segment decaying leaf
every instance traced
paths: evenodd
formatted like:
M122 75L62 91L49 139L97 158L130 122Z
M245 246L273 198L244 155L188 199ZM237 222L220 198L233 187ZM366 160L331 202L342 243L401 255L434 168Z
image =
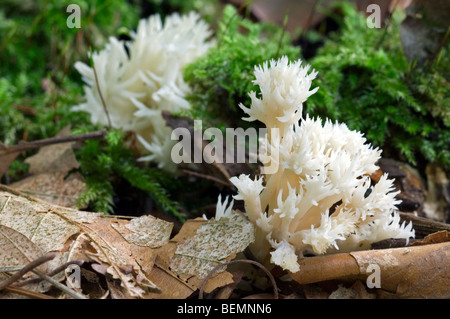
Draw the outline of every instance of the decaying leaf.
M203 218L187 221L176 236L169 240L173 225L169 223L150 216L128 219L112 217L107 217L100 213L85 212L49 204L0 184L0 230L7 229L16 233L39 252L34 255L56 252L57 256L49 267L53 269L68 261L83 261L85 265L90 265L89 274L90 278L104 277L109 290L109 296L113 298L186 298L199 289L203 282L202 276L209 270L205 265L215 266L219 262L228 260L241 251L253 240L253 227L242 215L235 213L229 218L223 218L219 221L211 220L207 222ZM193 265L184 261L185 256L175 255L178 246L182 247L189 258L201 265L199 259L203 256L199 249L207 249L213 247L209 261L201 268L200 276L191 273ZM210 278L203 290L208 293L217 288L233 283L232 273L222 272ZM78 291L88 297L105 295L103 288L99 287L90 292ZM0 255L0 267L5 266L4 258L12 253L10 246L2 245L4 255ZM66 275L62 271L58 278L63 281ZM15 263L25 264L27 260L20 260ZM193 247L193 252L185 247Z
M117 230L128 242L140 246L147 246L152 248L156 248L166 244L169 240L173 226L173 223L167 222L149 215L147 215L133 219L126 225L116 224L111 224L111 226Z
M420 298L450 298L450 269L448 265L450 261L450 242L390 249L381 249L303 258L299 260L300 272L289 274L293 279L301 284L305 284L333 280L351 280L358 279L366 281L375 271L379 271L379 295L383 297Z
M156 256L152 248L137 246L128 242L121 234L111 227L112 223L121 228L130 222L117 218L105 218L102 214L85 212L54 206L28 196L21 196L16 192L2 185L3 191L0 191L0 226L14 230L40 249L43 254L49 252L59 252L58 265L71 260L81 260L88 263L95 263L99 266L95 269L104 269L104 273L117 280L120 284L121 293L128 298L143 297L148 290L158 288L147 276L151 271ZM5 253L12 252L3 248L8 246L1 246Z
M33 261L44 255L43 251L40 247L25 236L12 228L0 225L0 267L15 267L13 266L23 267ZM48 289L44 286L38 285L27 285L26 289L33 291L44 291ZM10 295L0 290L0 299L7 298L18 298L16 294ZM49 268L49 263L40 265L37 269L42 272L47 272ZM4 272L0 272L0 282L9 278L9 276ZM23 276L24 280L31 278L33 274L28 273Z
M184 223L178 234L171 239L169 243L157 249L157 257L152 271L149 275L149 278L160 287L164 287L160 293L150 293L149 298L174 299L184 299L190 296L202 286L204 280L192 275L177 274L176 269L172 269L170 264L178 245L195 236L198 229L207 222L202 218L195 218ZM209 294L216 288L225 286L233 283L233 277L231 273L225 271L215 275L205 284L204 291Z
M72 149L73 142L68 142L41 147L37 153L24 161L30 165L29 172L34 175L50 172L61 172L66 173L70 171L71 169L80 167L78 163ZM55 136L58 137L70 135L70 128L66 127Z
M53 204L68 207L75 207L79 196L86 188L86 186L81 175L77 173L68 173L73 169L80 167L72 148L73 142L63 143L41 147L38 153L26 159L25 162L30 164L29 170L30 176L11 185L13 188L34 196ZM57 137L69 135L71 129L68 126L57 135Z
M199 227L194 237L190 238L178 245L174 255L169 266L178 273L189 275L194 275L203 280L213 268L222 263L229 260L236 254L243 251L248 245L254 241L254 227L244 216L234 211L230 217L223 217L219 220L212 219Z
M0 263L1 267L23 266L40 257L44 254L41 248L24 235L12 228L0 225ZM4 274L0 273L0 280L5 279ZM45 265L40 268L42 269Z
M14 160L18 157L19 153L11 153L13 154L0 155L0 178L8 171L9 167ZM0 149L5 148L5 146L1 141L0 144Z

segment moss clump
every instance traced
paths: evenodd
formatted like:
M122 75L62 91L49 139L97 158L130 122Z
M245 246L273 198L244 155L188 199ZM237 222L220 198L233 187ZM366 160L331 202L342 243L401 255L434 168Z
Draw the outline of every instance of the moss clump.
M306 113L317 115L346 123L351 129L365 133L370 142L384 150L383 155L398 158L417 166L432 161L450 170L450 84L445 78L449 73L450 65L448 55L449 46L443 47L438 59L431 66L419 68L406 60L401 44L399 25L404 16L399 12L394 13L388 29L371 29L367 27L365 17L356 11L354 7L345 3L338 6L343 13L343 18L340 22L340 30L329 38L310 63L319 73L316 84L320 87L319 91L307 101Z
M188 98L192 106L192 110L189 115L194 118L203 120L216 127L245 127L250 124L239 119L244 115L237 105L240 103L249 104L248 93L253 90L257 92L258 88L252 83L254 79L254 67L266 61L284 55L292 59L299 59L300 50L292 45L289 34L283 32L283 29L276 26L264 23L254 23L247 19L241 17L234 7L226 6L216 34L217 43L215 47L211 48L206 56L200 58L185 69L185 79L193 90Z

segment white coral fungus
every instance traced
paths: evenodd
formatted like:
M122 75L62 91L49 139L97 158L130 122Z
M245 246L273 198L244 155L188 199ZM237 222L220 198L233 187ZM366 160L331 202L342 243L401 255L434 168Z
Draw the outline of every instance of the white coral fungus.
M81 62L76 62L75 67L83 77L86 84L84 88L86 99L85 103L75 106L72 110L90 112L92 123L108 124L107 116L100 97L99 90L104 98L107 110L113 127L135 132L144 148L150 151L150 155L142 159L156 161L160 167L171 170L175 168L175 164L171 161L170 152L174 142L170 140L171 130L166 126L161 114L161 110L177 111L191 107L185 97L190 89L183 79L182 72L184 67L206 53L213 43L207 39L212 35L208 26L195 12L185 15L174 14L166 18L164 25L159 15L155 15L140 21L136 31L131 34L131 41L123 42L111 37L105 49L92 55L99 86L97 89L93 68Z
M256 227L255 241L250 248L256 257L265 262L271 262L293 272L300 270L297 259L307 253L323 254L338 250L342 252L368 248L370 243L389 238L409 238L415 236L411 224L399 224L393 180L385 175L373 186L369 175L378 169L376 163L382 151L371 147L360 132L349 130L345 124L333 123L326 119L323 124L321 119L302 118L302 103L318 89L310 90L311 83L317 72L308 73L309 67L301 67L301 61L290 63L284 56L279 60L255 69L256 82L261 87L261 99L254 92L250 93L252 103L250 107L240 106L249 116L248 120L259 120L265 124L269 133L265 146L279 151L265 157L264 166L268 166L275 160L279 166L276 171L253 180L247 174L231 178L232 183L238 188L238 194L233 198L244 200L246 213ZM270 135L273 128L280 133Z

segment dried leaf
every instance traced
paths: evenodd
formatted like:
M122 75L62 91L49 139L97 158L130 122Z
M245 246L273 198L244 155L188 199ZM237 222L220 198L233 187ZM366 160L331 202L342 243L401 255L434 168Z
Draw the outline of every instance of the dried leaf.
M341 254L302 258L299 260L300 272L289 274L293 279L301 284L305 284L330 280L343 280L358 279L366 281L369 275L373 274L368 270L370 265L377 265L379 269L381 291L403 298L450 298L450 268L446 266L450 263L450 242L409 247L363 251Z
M220 289L217 294L216 293L215 299L229 299L232 293L239 283L244 275L244 271L242 270L238 270L232 273L232 277L233 283L227 285L221 288Z
M157 249L157 257L152 271L149 275L149 278L160 287L162 287L161 292L151 294L146 295L150 298L171 299L184 299L188 297L198 290L204 281L194 276L188 276L176 273L169 265L171 260L175 253L178 244L194 236L200 226L207 222L202 218L197 218L192 220L188 220L182 227L177 235L171 239L169 243ZM211 293L214 289L233 283L232 274L226 272L222 272L212 277L203 288L206 293Z
M66 173L75 168L79 167L78 163L72 149L73 142L66 143L62 143L41 147L37 153L24 161L30 165L28 172L35 175L50 172L59 172ZM56 137L61 137L70 135L70 127L66 127L57 134Z
M9 227L0 225L0 267L23 266L44 255L42 249L21 233Z
M214 267L222 263L231 259L235 254L243 251L248 245L254 241L254 230L253 226L245 217L238 213L234 212L231 217L224 217L219 220L212 219L199 227L194 237L190 238L178 245L174 256L171 261L170 266L174 271L180 274L190 275L194 275L201 279L205 278Z
M450 242L450 232L445 230L443 230L427 235L423 240L417 241L416 241L411 245L413 246L420 245L424 245L437 243Z
M80 256L84 254L88 257L88 261L93 261L98 264L97 269L101 267L103 271L119 281L122 288L122 294L128 297L143 297L148 289L159 289L146 275L150 272L153 266L154 259L156 256L153 250L147 247L139 247L128 242L116 231L111 227L111 223L129 223L126 221L117 219L101 218L97 218L90 224L84 225L83 230L85 235L78 238L77 248L78 252L74 251L73 254Z
M77 207L77 203L79 196L83 193L86 188L86 185L83 181L82 177L77 173L72 174L66 178L66 173L56 172L44 173L30 176L15 183L11 184L11 187L56 205L68 207Z
M86 186L81 175L77 173L67 175L71 170L80 167L72 148L73 142L63 143L41 147L38 153L26 159L25 162L30 164L29 171L32 175L11 185L11 187L56 205L68 207L77 207L77 202L79 197L85 190ZM58 133L57 137L66 136L70 134L70 127L66 127L62 131Z
M14 160L18 157L19 153L11 153L13 154L0 155L0 178L8 171L9 167ZM1 141L0 144L0 149L4 148L5 146Z
M8 226L21 233L34 243L40 247L44 252L57 251L61 250L69 237L79 232L79 228L75 225L64 219L59 215L51 211L46 207L39 203L31 203L28 199L0 191L0 225Z
M139 246L127 241L122 235L111 227L112 223L119 229L143 233L146 219L141 219L134 223L128 228L129 221L117 218L104 218L102 214L85 212L54 206L28 196L22 196L16 191L4 186L0 185L0 225L14 229L30 242L41 249L43 253L54 251L58 252L57 266L70 260L80 260L98 265L94 268L100 275L109 275L119 282L121 294L127 298L143 297L150 290L159 289L147 275L152 271L157 251L149 247ZM161 243L165 242L171 226L164 222L162 229L166 233L157 236L155 228L153 230L156 238L155 242ZM163 225L155 221L155 225Z
M149 215L145 215L138 218L132 219L127 225L117 224L110 224L115 229L130 243L140 246L145 246L153 248L156 248L168 243L171 233L173 227L173 223L167 222Z
M22 266L22 267L28 264L32 261L44 255L42 249L21 233L11 228L1 225L0 226L0 267ZM26 286L26 290L36 291L40 291L44 290L42 286L37 284L30 284ZM6 293L7 292L0 291L0 299L19 298L18 295ZM49 268L48 262L36 268L42 272L46 272ZM0 272L0 282L7 279L9 277L6 273ZM32 274L28 273L22 277L28 280Z

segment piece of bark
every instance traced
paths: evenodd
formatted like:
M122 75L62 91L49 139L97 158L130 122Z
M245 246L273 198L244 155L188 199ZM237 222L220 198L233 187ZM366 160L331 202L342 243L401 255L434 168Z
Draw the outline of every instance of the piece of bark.
M390 249L373 250L303 258L299 259L300 271L289 275L300 284L306 284L330 280L361 280L365 281L373 274L369 269L369 265L375 265L379 267L380 289L401 298L450 298L450 266L450 242L443 243Z
M407 212L416 212L420 215L423 215L423 209L426 189L424 185L417 172L416 172L408 165L391 159L383 158L379 160L378 164L382 173L387 173L391 179L394 179L394 186L401 192L395 197L402 201L397 206L400 211ZM375 183L377 181L376 177L381 176L381 174L372 174L371 176Z
M413 227L415 231L416 238L423 238L428 235L442 230L450 231L450 224L445 223L432 220L432 219L416 216L412 214L408 213L404 213L400 212L401 220L413 223Z

